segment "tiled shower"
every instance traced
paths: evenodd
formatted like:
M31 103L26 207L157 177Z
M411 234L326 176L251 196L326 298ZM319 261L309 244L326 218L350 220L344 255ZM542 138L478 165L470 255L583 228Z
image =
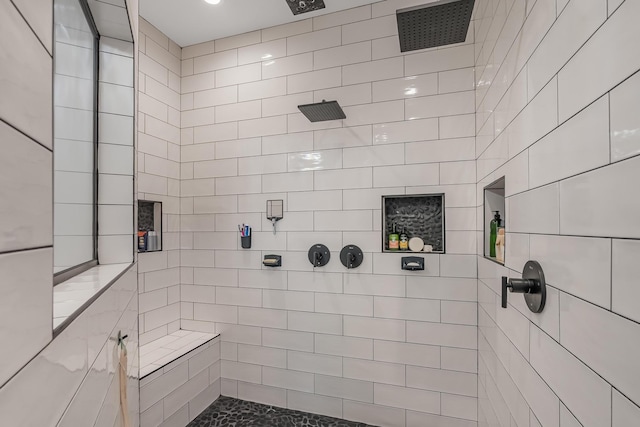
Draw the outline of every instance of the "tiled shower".
M139 198L165 198L180 213L166 215L175 244L166 254L140 254L141 273L153 289L141 295L142 342L178 328L221 334L220 386L222 395L376 424L419 424L454 417L475 425L477 403L477 318L473 43L406 57L397 53L395 11L380 4L181 49L172 54L173 43L142 19L140 32L146 43L140 54L140 117L139 181ZM381 253L381 195L447 193L447 254L426 256L427 269L421 274L402 271L398 254ZM297 105L338 98L348 119L312 125L298 110ZM355 243L365 252L362 266L348 272L337 260L341 247ZM310 245L324 243L332 253L331 263L315 270L306 257ZM274 228L264 215L267 199L285 200L284 218ZM236 225L247 223L253 227L252 249L241 249ZM156 289L153 276L165 270L181 271L169 288ZM262 267L262 257L271 252L282 256L282 268ZM180 70L180 96L172 84ZM180 128L171 116L181 107ZM167 147L166 159L158 159L159 149ZM180 163L170 155L180 150ZM180 265L170 262L179 253ZM157 175L159 162L166 174ZM411 77L409 95L405 75Z
M185 426L221 394L209 411L225 407L228 397L376 426L423 427L623 427L640 425L640 313L634 268L640 258L640 60L637 0L476 0L466 42L403 54L399 48L395 10L426 2L413 0L387 0L192 46L179 46L127 3L136 23L136 199L162 203L162 251L137 254L135 266L102 302L78 320L107 316L123 326L135 321L135 298L130 300L137 268L139 345L168 352L141 352L140 365L155 364L153 373L141 380L140 405L131 406L133 425ZM113 345L94 330L97 320L73 324L30 363L43 341L21 359L22 372L0 388L0 415L18 425L30 425L11 402L23 401L34 383L52 378L50 368L66 367L55 376L63 392L42 407L41 419L53 425L121 425L119 401L108 352L92 355L95 344ZM383 196L444 194L444 253L413 253L425 259L424 271L401 270L401 254L384 251ZM504 177L505 264L485 257L485 188ZM510 292L506 309L501 307L501 277L520 278L528 260L538 260L546 275L546 304L541 314L531 313L522 295ZM338 99L347 118L311 124L298 110L298 105ZM190 334L190 348L220 334L186 359L168 362L177 340ZM347 270L339 260L344 245L357 245L364 254L362 266ZM315 268L308 260L309 247L321 242L332 252L328 265ZM30 21L29 11L17 0L5 5L1 16ZM265 215L267 200L283 200L283 217L274 227ZM238 224L252 226L252 248L242 249ZM7 104L0 100L0 120L14 127L24 126L8 115ZM264 255L281 255L282 267L263 266ZM17 255L1 253L0 270L10 269L7 259ZM5 325L13 312L0 301ZM6 288L11 295L19 278L12 277ZM73 366L77 354L85 352L85 361ZM128 349L138 357L136 339Z

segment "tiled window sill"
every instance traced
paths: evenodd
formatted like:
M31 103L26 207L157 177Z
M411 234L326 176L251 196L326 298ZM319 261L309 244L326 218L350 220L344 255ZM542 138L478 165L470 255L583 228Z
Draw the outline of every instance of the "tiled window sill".
M101 294L111 283L131 267L131 263L120 263L122 264L99 265L88 270L54 287L53 302L53 325L54 331L82 308L90 301Z

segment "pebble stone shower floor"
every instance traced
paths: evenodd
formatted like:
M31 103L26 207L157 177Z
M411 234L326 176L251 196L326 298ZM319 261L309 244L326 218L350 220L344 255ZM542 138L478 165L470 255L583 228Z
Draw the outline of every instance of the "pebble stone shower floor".
M221 426L238 427L375 427L366 424L347 421L326 416L318 415L251 402L222 396L217 400L190 423L187 427L217 427Z

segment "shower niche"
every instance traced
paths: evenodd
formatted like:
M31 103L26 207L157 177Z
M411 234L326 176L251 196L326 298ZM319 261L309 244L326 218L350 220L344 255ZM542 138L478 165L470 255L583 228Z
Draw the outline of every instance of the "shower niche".
M504 265L505 241L505 221L506 217L505 204L505 177L502 177L492 183L484 187L483 231L484 241L484 257ZM492 237L492 221L495 221L495 235ZM494 220L497 218L496 211L499 215L499 222ZM502 245L496 248L496 242Z
M382 252L409 252L434 253L441 254L445 253L445 197L444 193L433 194L382 196ZM397 248L394 242L396 238L393 234L397 234L398 243ZM402 240L407 240L406 247Z
M162 250L162 202L142 200L138 200L138 222L137 245L139 253L152 252L157 252Z

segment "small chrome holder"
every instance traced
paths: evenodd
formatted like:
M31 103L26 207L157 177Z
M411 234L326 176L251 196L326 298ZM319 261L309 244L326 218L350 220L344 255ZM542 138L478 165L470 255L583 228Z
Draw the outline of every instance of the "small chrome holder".
M279 255L269 254L271 255L265 255L263 261L263 265L269 267L281 267L282 265L282 257Z
M402 270L415 271L421 271L425 269L424 262L424 257L402 257L401 262L401 266Z

